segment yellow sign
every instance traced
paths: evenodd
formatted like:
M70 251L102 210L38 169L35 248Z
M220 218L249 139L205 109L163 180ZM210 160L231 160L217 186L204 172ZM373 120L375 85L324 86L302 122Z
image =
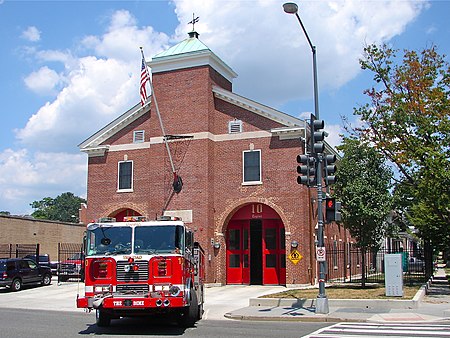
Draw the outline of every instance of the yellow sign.
M295 248L290 254L288 257L291 261L292 263L296 265L303 257Z

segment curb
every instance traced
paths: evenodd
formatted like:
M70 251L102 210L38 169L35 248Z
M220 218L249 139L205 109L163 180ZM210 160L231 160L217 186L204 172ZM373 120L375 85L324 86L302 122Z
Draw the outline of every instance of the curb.
M328 303L330 307L363 308L366 309L381 308L402 309L417 309L425 294L425 286L421 287L412 300L370 299L329 299ZM284 298L280 299L272 298L249 298L249 306L280 307L305 308L315 307L316 303L316 299L288 299Z
M224 317L229 319L236 320L262 321L278 321L301 322L331 322L335 323L340 322L365 322L368 320L351 319L347 318L333 317L326 315L303 316L301 317L285 317L279 316L275 317L271 316L265 316L243 315L238 315L240 314L235 315L231 313L225 313Z

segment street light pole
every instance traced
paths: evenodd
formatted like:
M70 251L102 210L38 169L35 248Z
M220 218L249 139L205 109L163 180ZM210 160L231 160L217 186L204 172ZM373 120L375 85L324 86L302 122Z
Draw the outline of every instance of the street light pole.
M284 11L289 14L295 14L311 48L313 60L313 77L315 118L318 119L320 118L319 110L318 91L317 66L316 53L316 48L312 43L298 13L298 5L294 3L285 3L283 6ZM317 154L317 161L316 174L317 182L318 228L317 237L318 235L317 247L324 248L324 231L323 208L322 181L323 154ZM325 281L326 261L321 260L319 263L319 293L317 297L316 309L316 313L325 314L329 313L328 300L325 289Z
M305 35L310 46L312 52L313 64L313 80L314 94L314 98L315 118L320 119L319 109L318 94L318 84L317 69L316 50L316 46L313 45L305 28L298 13L298 5L294 3L284 3L283 6L284 11L289 14L295 14Z

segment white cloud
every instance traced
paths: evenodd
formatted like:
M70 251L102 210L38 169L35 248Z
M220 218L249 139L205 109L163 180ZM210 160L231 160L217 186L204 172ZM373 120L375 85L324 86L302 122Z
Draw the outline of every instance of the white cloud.
M115 59L130 63L135 61L141 57L139 47L143 47L148 59L152 56L169 47L168 44L169 38L166 34L157 32L150 26L139 28L136 24L135 18L127 11L122 10L114 13L111 19L111 23L104 35L100 36L88 36L83 39L82 43L85 47L93 50L99 56ZM136 65L133 62L133 67Z
M326 138L326 142L332 146L335 147L341 144L342 143L342 139L340 135L345 134L345 132L342 127L342 126L338 124L332 125L331 124L325 126L325 131L329 134Z
M199 0L183 1L175 1L177 15L181 23L177 30L177 36L184 36L187 29L186 23L192 20L192 12L199 16L200 20L195 27L200 34L200 39L240 75L234 89L244 95L273 106L278 106L298 96L305 98L312 96L312 53L309 45L295 16L283 12L282 2L269 0L241 1L207 1ZM336 89L356 77L360 70L358 59L365 43L378 43L386 41L403 32L407 24L414 20L425 6L427 2L409 1L366 1L349 0L345 1L325 1L303 2L299 10L299 14L312 42L317 48L319 90Z
M11 149L7 149L0 153L0 198L2 210L10 211L16 214L26 214L32 211L29 204L36 200L40 200L45 197L55 197L66 191L74 192L75 195L84 197L86 189L86 159L83 154L49 153L38 152L35 154L30 154L26 149L22 149L15 151Z
M41 33L36 27L32 26L31 26L22 32L22 33L21 37L27 40L32 42L36 42L40 40L40 35Z
M47 66L43 66L39 70L28 75L24 80L25 83L28 88L33 91L40 94L54 94L57 86L61 80L59 75L55 70L49 69Z
M67 86L61 91L53 102L48 102L31 117L24 128L16 131L17 138L29 148L38 149L42 151L62 151L77 152L76 145L131 106L136 103L138 91L137 87L138 77L129 75L130 69L129 65L113 59L98 59L92 56L79 59L78 69L72 71L66 75ZM134 87L136 87L136 94L132 95Z

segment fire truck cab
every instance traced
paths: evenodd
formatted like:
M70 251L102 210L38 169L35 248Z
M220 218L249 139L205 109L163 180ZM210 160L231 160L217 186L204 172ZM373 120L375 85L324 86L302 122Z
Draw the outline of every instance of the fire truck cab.
M85 242L85 296L77 296L77 308L96 309L96 322L98 326L109 326L111 319L123 317L157 315L173 315L179 324L185 327L192 326L202 317L204 298L204 252L198 243L194 241L194 235L180 219L166 218L154 221L148 221L141 217L126 217L123 223L110 219L88 224Z

